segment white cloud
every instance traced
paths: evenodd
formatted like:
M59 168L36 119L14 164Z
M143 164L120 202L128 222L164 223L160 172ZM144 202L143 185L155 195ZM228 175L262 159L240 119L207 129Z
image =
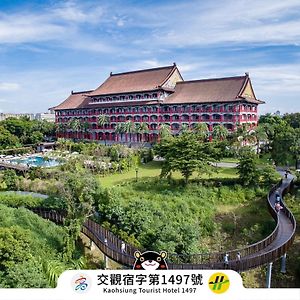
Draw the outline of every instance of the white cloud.
M114 52L114 47L103 38L92 34L87 31L81 23L98 24L102 22L101 17L103 13L102 7L98 6L88 12L71 2L67 2L63 6L46 10L38 13L28 12L27 11L8 14L0 13L0 44L12 45L19 44L42 43L52 42L52 46L57 42L56 46L60 47L76 49L95 52ZM36 47L32 47L34 52Z
M17 83L1 82L0 83L0 91L16 91L20 89L20 85Z
M104 8L100 6L91 6L83 7L79 5L81 4L74 1L67 1L58 7L53 9L51 12L54 16L63 20L78 23L90 23L95 24L100 23L100 21L104 13Z
M289 0L285 1L277 0L254 0L250 2L243 0L238 1L232 0L226 0L222 1L211 1L207 2L201 1L196 1L156 7L150 12L145 15L145 11L139 10L135 10L135 15L134 24L144 24L141 26L148 26L151 31L151 37L140 38L135 42L141 45L152 37L153 41L152 44L156 47L160 45L167 47L205 46L220 44L237 43L294 44L300 42L300 23L299 18L300 4L299 0Z
M2 16L0 20L0 44L13 43L19 43L39 41L47 41L55 39L60 36L64 35L65 29L64 27L60 25L54 24L48 21L42 16L38 16L30 14L15 14L17 15Z

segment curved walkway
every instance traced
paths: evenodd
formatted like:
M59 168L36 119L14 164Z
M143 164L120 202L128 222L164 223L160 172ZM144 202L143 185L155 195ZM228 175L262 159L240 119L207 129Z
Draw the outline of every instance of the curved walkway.
M296 228L296 222L294 216L282 202L283 208L278 215L274 209L275 201L275 194L277 190L282 196L289 190L294 178L291 174L288 178L282 179L277 185L272 188L267 197L269 210L276 223L274 231L266 238L256 243L243 248L221 253L198 254L186 256L174 255L170 254L168 265L170 269L220 269L227 268L239 271L245 271L275 261L285 254L293 242ZM132 266L134 263L134 252L138 249L128 244L126 246L126 252L121 252L121 246L122 242L119 238L109 231L93 221L89 219L83 224L82 232L93 241L100 250L111 259L125 266ZM40 209L34 209L34 211L43 217L59 223L63 223L63 216L54 211L48 211ZM224 257L226 252L229 256L229 260L228 265L224 265ZM241 256L241 260L236 257L239 252Z

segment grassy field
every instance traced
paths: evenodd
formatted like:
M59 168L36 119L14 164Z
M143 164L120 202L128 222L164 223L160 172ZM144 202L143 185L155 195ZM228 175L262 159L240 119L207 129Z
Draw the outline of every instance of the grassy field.
M114 174L107 176L101 177L103 176L98 176L99 181L103 187L110 187L121 183L128 180L134 180L136 177L136 171L133 167L130 171L122 173ZM153 161L146 164L141 164L138 169L138 180L141 179L157 177L161 174L161 162ZM216 168L214 172L210 176L206 174L199 176L199 173L194 173L190 179L202 178L200 179L219 178L237 178L238 176L235 168ZM172 173L172 178L177 179L182 179L181 173L177 172Z

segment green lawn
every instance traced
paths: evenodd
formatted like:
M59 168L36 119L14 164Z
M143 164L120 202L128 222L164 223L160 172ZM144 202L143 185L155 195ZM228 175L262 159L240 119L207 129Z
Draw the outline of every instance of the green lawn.
M236 158L231 158L233 157L229 158L224 158L220 160L220 162L231 163L237 163L240 161Z
M103 176L98 176L99 181L103 187L110 187L119 184L124 181L131 180L136 178L136 172L134 168L127 172L114 174L102 177ZM146 164L140 165L138 171L138 179L149 177L156 177L160 175L161 171L161 162L153 161ZM200 178L198 173L194 173L190 179L202 178L200 179L219 178L237 178L238 176L236 173L237 170L234 168L217 168L215 173L214 171L211 175L203 174ZM174 172L171 176L175 179L182 179L182 175L178 172Z

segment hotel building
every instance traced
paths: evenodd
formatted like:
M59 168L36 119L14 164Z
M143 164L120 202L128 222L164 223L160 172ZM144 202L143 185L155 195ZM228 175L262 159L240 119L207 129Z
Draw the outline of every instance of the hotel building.
M240 124L248 123L250 128L256 127L258 120L258 105L264 103L256 98L248 73L242 76L184 81L177 66L174 64L171 66L112 74L95 90L76 92L72 92L67 99L54 108L56 122L58 126L58 137L104 141L129 142L127 141L137 142L141 140L141 133L136 133L132 131L120 132L118 124L131 124L136 126L144 122L149 128L142 133L142 140L149 142L157 140L161 124L169 124L173 134L177 134L184 123L191 129L199 123L206 123L211 133L215 125L222 125L227 128L229 132L235 131ZM78 119L77 128L70 126L74 119Z

